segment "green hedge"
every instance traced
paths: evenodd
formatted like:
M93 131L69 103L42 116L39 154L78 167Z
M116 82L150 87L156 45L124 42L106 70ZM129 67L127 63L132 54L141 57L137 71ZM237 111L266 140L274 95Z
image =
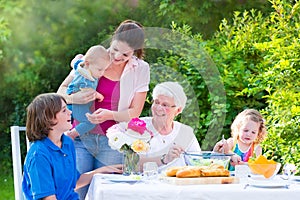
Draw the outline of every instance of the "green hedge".
M300 89L300 60L299 21L300 17L299 2L295 2L274 0L270 1L274 10L267 16L263 16L261 12L254 10L242 12L235 12L232 24L224 19L219 27L219 31L209 40L203 40L201 36L190 33L188 26L178 27L174 24L173 29L185 35L189 35L190 40L195 40L199 42L199 46L193 45L177 47L176 52L170 51L170 55L166 55L159 58L162 64L170 66L176 71L186 75L186 78L192 86L194 92L197 96L199 107L201 111L199 123L196 127L198 140L207 142L200 145L205 148L211 147L212 139L207 141L207 133L212 121L216 120L215 127L219 123L225 126L222 133L229 137L230 133L229 127L236 115L246 108L254 108L260 111L265 117L269 133L267 138L262 144L265 155L282 163L294 163L300 168L299 158L300 139L299 135L300 109L299 93ZM226 104L221 104L212 112L214 103L206 83L201 73L195 69L199 68L187 59L188 55L182 56L179 52L184 52L195 57L198 50L203 47L219 69L226 93ZM201 55L201 60L211 66L207 57ZM215 113L226 114L225 122ZM221 136L217 131L217 139ZM222 92L219 98L223 98Z
M197 137L201 144L202 149L209 150L220 139L222 134L230 138L230 125L237 114L246 108L255 108L261 111L265 117L269 132L267 140L263 144L264 151L267 156L283 163L290 162L298 164L299 156L299 100L299 54L299 2L286 0L270 0L273 11L267 15L257 10L250 10L242 12L235 12L233 18L228 20L224 19L219 26L219 31L207 39L203 39L203 34L193 32L198 22L194 16L190 25L177 25L186 22L183 17L171 23L172 32L167 32L164 39L167 48L159 49L160 41L147 41L149 46L155 45L156 49L147 49L146 59L151 65L151 90L157 82L169 80L179 81L183 85L188 96L188 105L178 120L190 125L194 128ZM19 125L25 125L25 108L35 95L45 92L56 91L59 85L69 70L69 61L76 53L83 52L93 43L106 40L117 24L124 19L132 17L145 25L154 26L169 27L171 17L164 21L164 16L185 7L185 1L154 1L162 7L157 12L163 12L164 5L173 4L166 11L167 13L156 16L156 12L150 13L145 18L145 8L151 8L144 2L138 5L143 7L127 7L112 0L113 9L103 6L103 1L98 1L93 4L82 5L83 0L75 1L53 1L49 4L35 4L31 1L23 0L7 3L2 12L6 20L0 19L0 36L1 92L0 105L4 105L1 109L0 135L2 139L0 143L2 149L0 154L1 164L0 168L4 173L11 172L11 158L9 126L14 124ZM151 91L147 97L147 101L143 115L149 115ZM210 1L201 1L201 5L215 8L217 4ZM207 25L202 20L200 28ZM20 33L11 35L11 31ZM211 16L206 18L211 21ZM233 4L233 0L227 1Z

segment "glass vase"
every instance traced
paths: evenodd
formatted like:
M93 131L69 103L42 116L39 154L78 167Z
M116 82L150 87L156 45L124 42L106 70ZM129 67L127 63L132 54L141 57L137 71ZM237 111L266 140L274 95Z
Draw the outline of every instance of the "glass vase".
M130 149L123 151L123 175L127 175L125 176L132 175L138 175L140 173L139 166L139 159L140 159L138 154L132 150Z

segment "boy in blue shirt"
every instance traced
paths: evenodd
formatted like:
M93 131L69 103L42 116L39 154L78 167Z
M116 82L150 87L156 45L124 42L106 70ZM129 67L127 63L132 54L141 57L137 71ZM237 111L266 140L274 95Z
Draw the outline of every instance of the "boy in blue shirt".
M76 157L74 145L72 139L65 135L64 132L72 128L71 119L71 111L67 109L66 102L64 98L55 93L40 94L35 98L27 108L26 134L30 142L32 143L25 159L23 180L22 185L22 189L26 199L40 199L48 197L50 199L58 199L62 200L67 199L79 199L78 194L74 191L90 183L92 178L95 173L122 173L121 169L122 165L108 166L102 167L92 171L80 175L76 168Z

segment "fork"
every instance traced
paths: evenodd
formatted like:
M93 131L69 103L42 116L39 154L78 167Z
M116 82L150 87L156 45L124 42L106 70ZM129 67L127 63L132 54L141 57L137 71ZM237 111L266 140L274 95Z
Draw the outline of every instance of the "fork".
M225 143L224 135L223 133L222 138L223 147L222 150L222 154L226 153L225 152L224 142Z

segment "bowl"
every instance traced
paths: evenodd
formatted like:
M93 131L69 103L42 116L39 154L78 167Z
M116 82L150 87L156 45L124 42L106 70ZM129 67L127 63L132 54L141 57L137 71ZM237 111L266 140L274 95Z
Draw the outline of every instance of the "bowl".
M264 164L248 163L249 169L250 167L251 173L252 173L256 175L264 175L262 176L266 179L270 179L274 177L278 172L280 170L281 164L282 163L276 163Z
M230 159L233 154L226 154L218 153L211 151L203 151L199 152L188 152L184 153L184 157L186 165L191 166L208 166L212 164L218 164L224 166L225 169L227 169L229 164Z

